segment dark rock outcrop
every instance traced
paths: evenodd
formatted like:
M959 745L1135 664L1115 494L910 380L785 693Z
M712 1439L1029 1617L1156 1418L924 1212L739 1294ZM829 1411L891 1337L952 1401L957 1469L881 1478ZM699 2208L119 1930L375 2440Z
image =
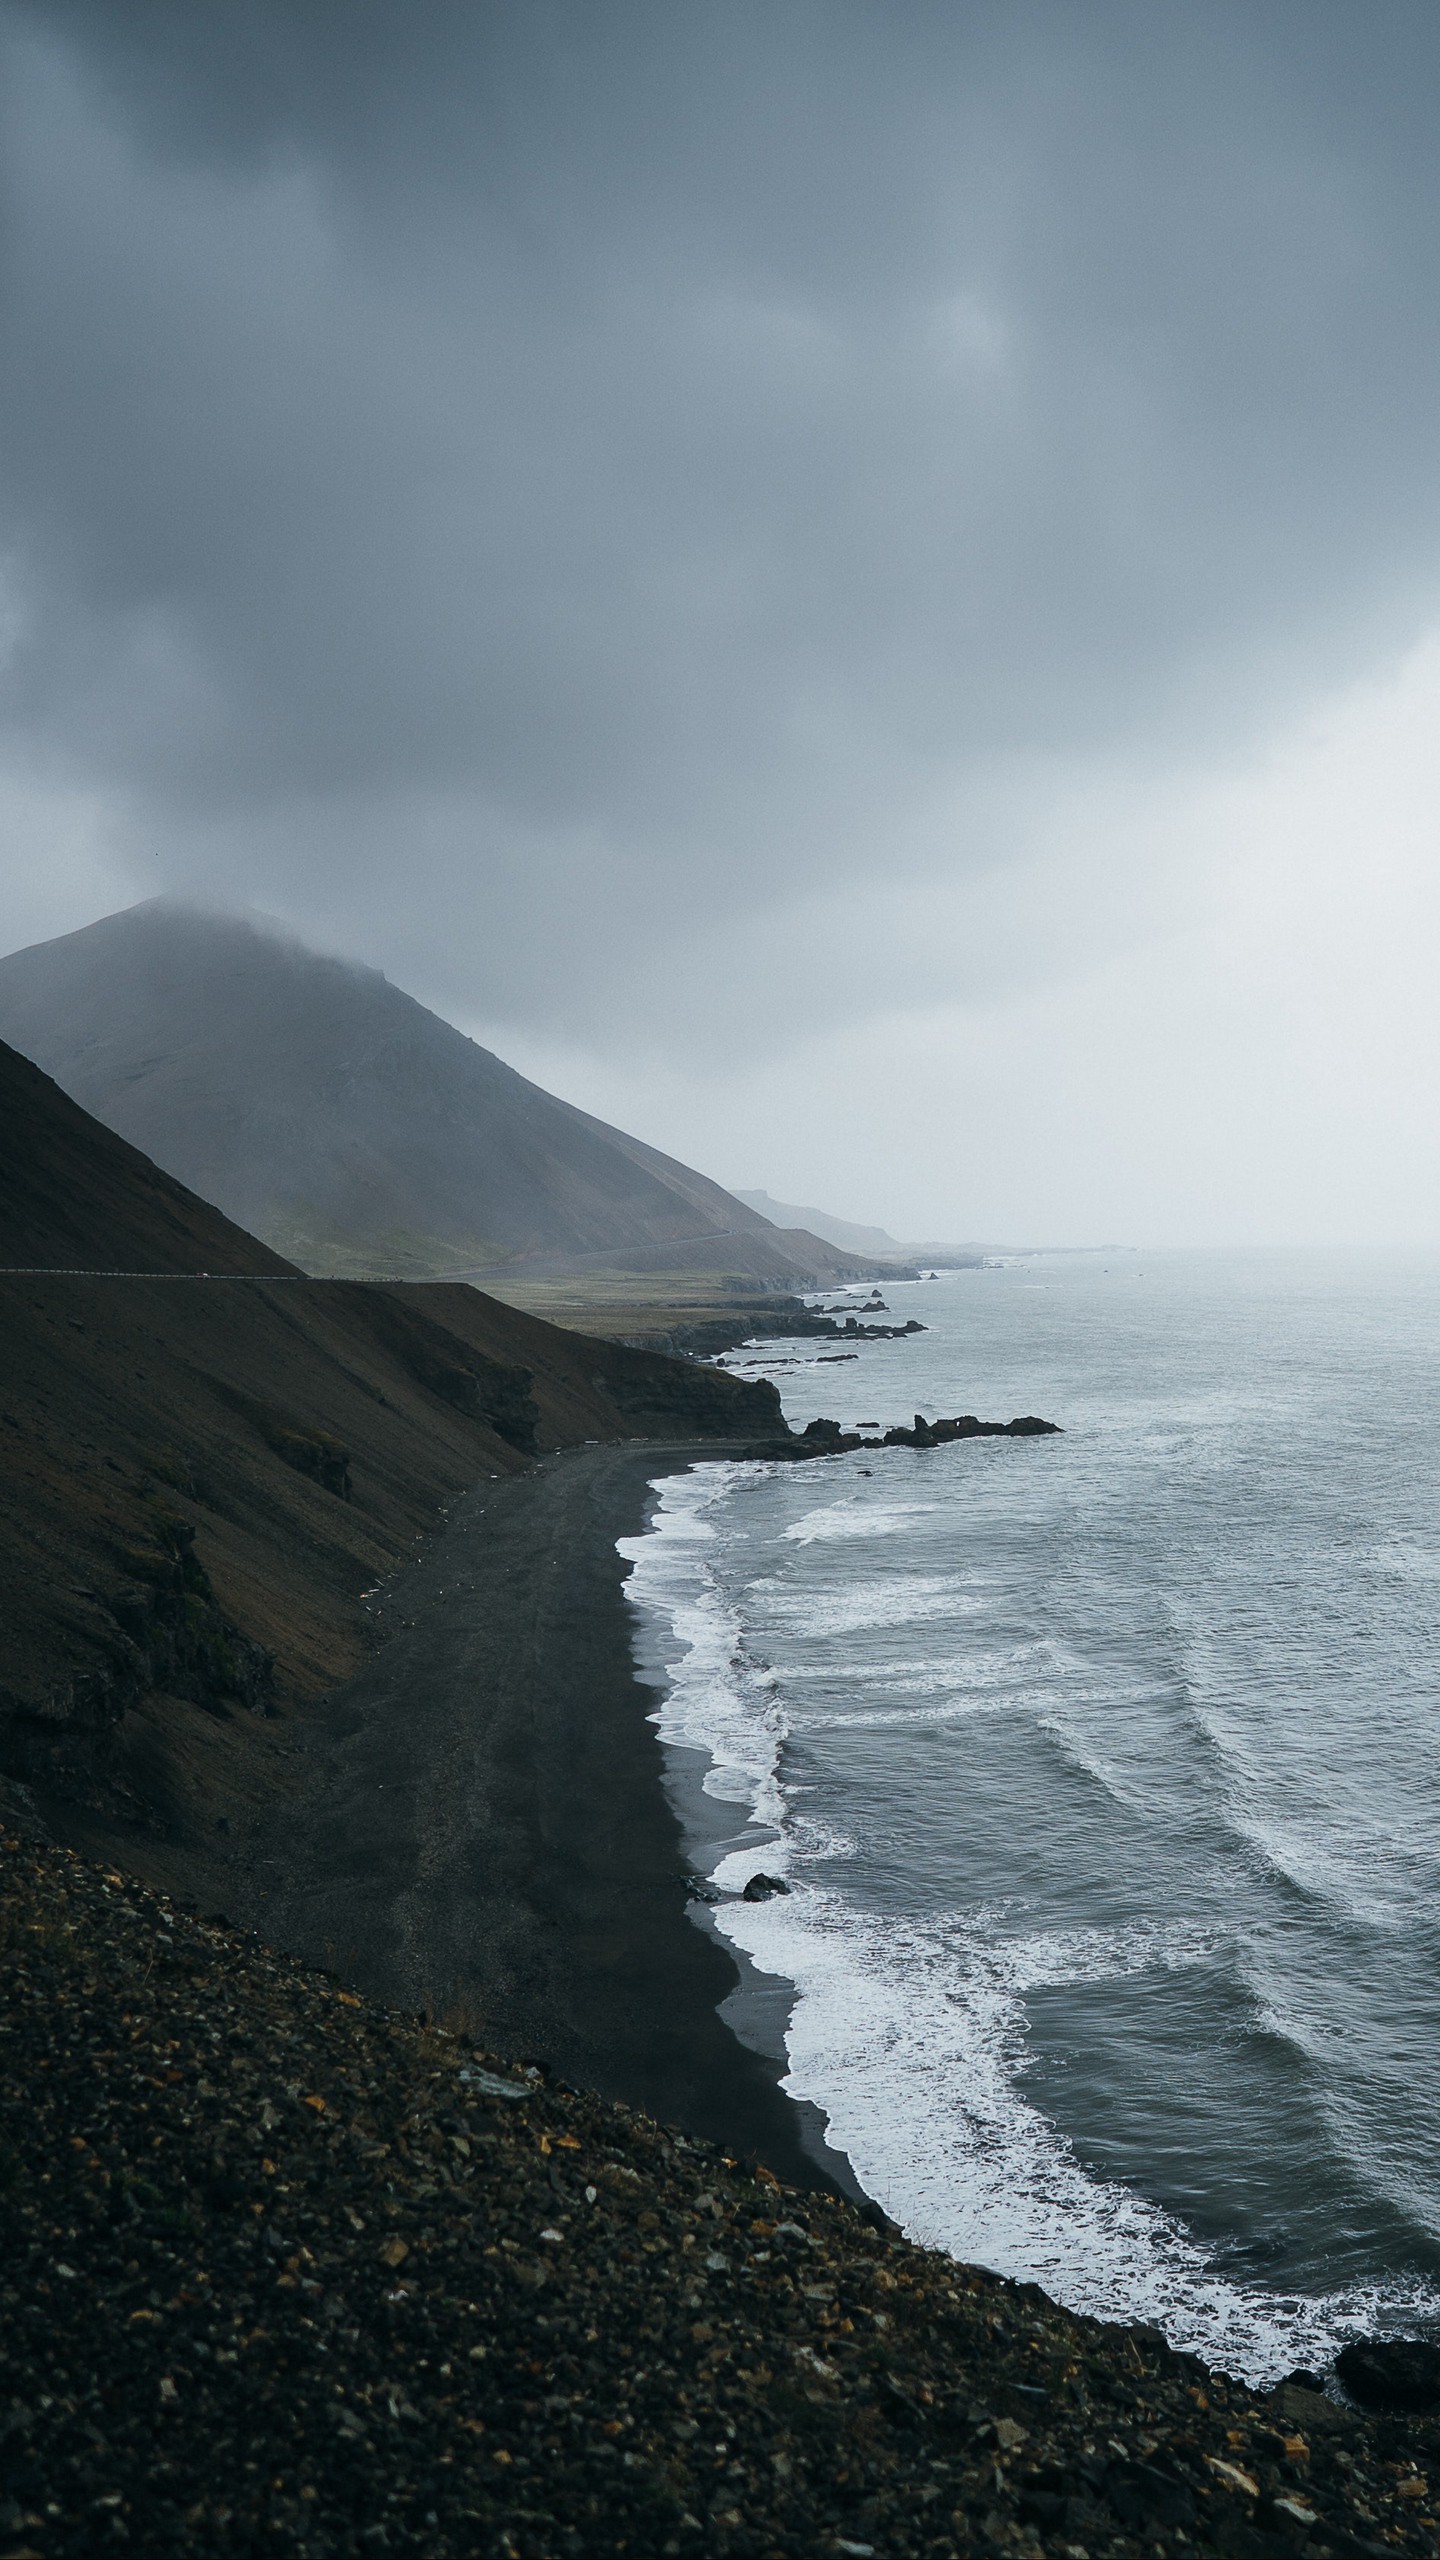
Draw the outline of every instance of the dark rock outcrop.
M339 1438L311 1425L300 1423L219 1378L211 1382L217 1397L252 1424L267 1447L286 1464L346 1502L352 1500L351 1451Z
M838 1311L815 1311L793 1296L775 1293L765 1302L741 1302L733 1316L709 1317L691 1324L678 1324L660 1340L651 1336L635 1346L668 1350L706 1359L751 1343L769 1340L800 1340L845 1341L901 1339L928 1330L917 1318L900 1325L868 1325L849 1313L842 1322L836 1320Z
M195 1552L195 1528L160 1504L152 1504L147 1542L114 1550L121 1578L105 1587L75 1593L89 1605L96 1637L88 1664L59 1676L45 1692L27 1697L0 1690L0 1773L10 1780L41 1783L87 1803L103 1792L109 1775L109 1747L128 1712L156 1691L227 1718L237 1706L262 1717L274 1711L275 1656L243 1633L221 1609L207 1572Z
M585 1347L596 1355L592 1382L625 1419L635 1436L677 1437L744 1434L755 1431L783 1432L785 1428L779 1392L769 1380L742 1380L690 1360L662 1357L616 1345L589 1344Z
M1336 2373L1348 2392L1365 2410L1426 2415L1440 2409L1440 2343L1425 2340L1365 2339L1349 2342L1337 2359Z
M751 1449L750 1456L798 1460L859 1450L898 1446L928 1448L980 1437L1023 1438L1058 1435L1062 1427L1034 1415L1019 1416L1006 1423L987 1421L968 1415L928 1422L917 1412L912 1426L896 1426L879 1437L844 1431L839 1423L828 1417L817 1417L798 1435Z
M1014 1418L1008 1423L988 1422L970 1414L929 1423L917 1412L911 1429L898 1428L884 1434L884 1445L937 1446L954 1441L982 1437L1008 1436L1013 1437L1046 1436L1058 1433L1061 1427L1039 1417L1027 1415Z

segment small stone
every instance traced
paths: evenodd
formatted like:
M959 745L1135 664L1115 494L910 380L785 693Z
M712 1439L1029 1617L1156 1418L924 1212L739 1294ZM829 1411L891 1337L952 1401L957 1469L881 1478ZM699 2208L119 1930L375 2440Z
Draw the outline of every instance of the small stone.
M1253 2499L1259 2497L1259 2485L1252 2476L1230 2461L1214 2456L1206 2455L1206 2460L1209 2468L1226 2488Z
M527 2084L514 2082L483 2069L467 2066L461 2068L457 2076L461 2082L487 2097L514 2100L523 2100L534 2096L534 2089Z

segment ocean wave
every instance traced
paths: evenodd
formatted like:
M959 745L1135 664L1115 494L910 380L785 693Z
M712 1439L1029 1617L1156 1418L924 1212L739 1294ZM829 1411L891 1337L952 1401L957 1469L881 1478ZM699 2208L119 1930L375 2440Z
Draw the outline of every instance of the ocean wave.
M1434 1853L1426 1841L1418 1856L1408 1854L1392 1833L1372 1824L1352 1825L1342 1837L1333 1825L1270 1813L1234 1789L1221 1809L1230 1836L1267 1877L1304 1902L1325 1906L1351 1925L1392 1935L1412 1927L1418 1908L1433 1908L1437 1879Z
M1431 1546L1398 1540L1387 1541L1372 1550L1365 1560L1373 1571L1397 1580L1430 1583L1440 1580L1440 1552Z
M764 1904L725 1901L711 1914L719 1928L761 1970L794 1984L786 2087L817 2105L864 2186L916 2240L1036 2283L1075 2311L1158 2323L1174 2344L1259 2383L1303 2363L1325 2365L1347 2337L1386 2325L1440 2317L1440 2294L1409 2279L1311 2296L1235 2281L1170 2212L1128 2187L1092 2174L1020 2085L1033 2063L1025 2001L1029 1993L1208 1963L1217 1933L1183 1922L1030 1931L979 1906L920 1919L876 1915L825 1875L825 1863L855 1857L855 1843L787 1800L782 1767L792 1728L774 1671L758 1658L714 1567L726 1550L716 1522L751 1471L737 1466L663 1480L652 1532L621 1544L633 1564L630 1598L662 1630L669 1689L654 1718L663 1740L708 1754L710 1791L742 1805L767 1838L765 1867L788 1878L791 1892ZM888 1622L898 1596L910 1612L952 1613L957 1594L950 1578L916 1575L846 1586L843 1610L806 1604L787 1611L790 1629L832 1633ZM740 1847L719 1861L715 1882L733 1889L754 1869L754 1849Z
M919 1730L1014 1713L1015 1699L1000 1692L981 1696L948 1694L921 1706L885 1708L848 1709L833 1713L809 1712L796 1718L796 1730L811 1735L829 1731L859 1733L889 1730Z
M1158 1769L1133 1753L1128 1761L1102 1730L1097 1734L1094 1704L1102 1704L1107 1714L1117 1707L1153 1705L1153 1697L1146 1693L1094 1702L1079 1701L1062 1693L1046 1698L1036 1719L1038 1730L1067 1768L1126 1812L1148 1820L1163 1811L1173 1815L1182 1781L1171 1764Z
M791 1634L813 1638L858 1633L873 1627L897 1629L972 1613L975 1604L952 1575L899 1573L861 1581L849 1578L832 1589L783 1591L774 1605L774 1615Z
M853 1496L845 1501L812 1511L786 1528L782 1535L787 1542L803 1545L855 1539L867 1542L895 1534L915 1519L936 1514L942 1506L929 1502L866 1505Z
M923 1695L954 1685L957 1676L953 1659L896 1659L883 1657L875 1661L867 1660L857 1666L798 1662L786 1665L786 1681L791 1688L801 1688L811 1682L848 1682L867 1691L879 1685L891 1693ZM746 1586L752 1591L761 1586Z
M670 1635L665 1664L670 1680L669 1697L654 1717L666 1741L705 1752L711 1764L703 1783L711 1797L747 1805L756 1825L777 1827L786 1813L777 1773L778 1753L786 1728L773 1672L747 1655L741 1621L704 1567L705 1550L716 1534L707 1513L748 1472L741 1464L694 1471L690 1477L659 1480L662 1500L649 1533L617 1541L618 1550L633 1566L627 1590L633 1604L652 1610Z
M1202 1961L1206 1940L1181 1933L1077 1932L1010 1944L967 1934L964 1916L924 1926L870 1920L838 1894L796 1879L783 1903L725 1906L720 1926L756 1966L796 1985L786 2088L818 2105L864 2186L913 2239L1018 2279L1034 2281L1070 2309L1106 2319L1153 2321L1177 2347L1261 2384L1303 2363L1327 2365L1346 2338L1400 2318L1435 2318L1440 2296L1422 2282L1353 2288L1317 2297L1271 2293L1230 2281L1174 2215L1129 2189L1086 2171L1068 2141L1018 2087L1030 2060L1024 1990Z

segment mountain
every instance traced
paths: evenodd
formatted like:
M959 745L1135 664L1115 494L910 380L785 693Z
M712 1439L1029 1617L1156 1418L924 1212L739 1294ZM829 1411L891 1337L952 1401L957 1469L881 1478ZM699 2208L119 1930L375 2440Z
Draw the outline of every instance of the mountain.
M734 1195L742 1204L780 1229L802 1229L811 1232L838 1249L857 1256L905 1259L909 1249L882 1229L842 1220L818 1209L777 1202L764 1190L738 1190Z
M234 1220L313 1272L362 1274L546 1273L577 1268L717 1269L787 1288L852 1276L842 1257L819 1237L786 1234L701 1174L543 1091L390 983L380 972L319 955L267 923L152 901L0 960L0 1036L37 1063L80 1105Z

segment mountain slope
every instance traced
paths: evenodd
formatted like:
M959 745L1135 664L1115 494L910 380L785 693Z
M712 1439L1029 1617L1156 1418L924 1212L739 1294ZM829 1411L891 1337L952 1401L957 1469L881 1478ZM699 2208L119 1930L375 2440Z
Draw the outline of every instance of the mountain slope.
M233 1218L313 1270L443 1273L632 1254L717 1266L786 1285L836 1276L836 1255L817 1239L787 1238L704 1176L541 1090L371 970L323 957L253 921L202 914L156 900L0 961L0 1035L43 1067L77 1102Z
M0 1043L0 1268L284 1274L294 1267L90 1117L27 1058Z
M407 1552L449 1495L581 1442L660 1438L730 1442L783 1429L774 1388L559 1329L460 1284L369 1285L303 1278L78 1109L30 1063L0 1050L0 1524L0 1808L17 1783L61 1829L175 1874L242 1810L288 1783L297 1763L283 1729L362 1660L368 1628L362 1595Z
M781 1229L806 1229L840 1250L861 1256L904 1259L908 1248L879 1226L867 1226L837 1218L824 1211L778 1202L763 1190L740 1190L733 1195L743 1204Z

